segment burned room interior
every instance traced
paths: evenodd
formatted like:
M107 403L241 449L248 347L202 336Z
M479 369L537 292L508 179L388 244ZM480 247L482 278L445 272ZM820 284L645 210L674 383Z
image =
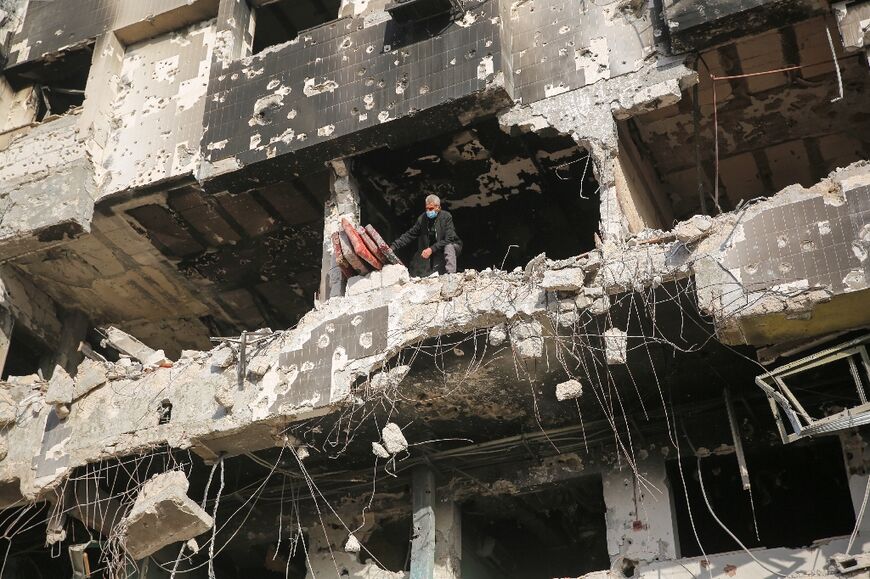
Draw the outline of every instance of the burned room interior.
M0 0L0 579L269 579L852 578L870 574L870 218L870 0L592 2L549 0ZM411 244L394 245L417 222ZM447 247L458 250L455 272Z

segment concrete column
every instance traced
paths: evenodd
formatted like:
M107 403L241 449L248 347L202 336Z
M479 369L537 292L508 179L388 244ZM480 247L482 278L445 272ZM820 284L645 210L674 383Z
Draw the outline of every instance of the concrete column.
M412 484L413 528L411 551L410 579L434 579L436 543L436 529L434 501L435 497L435 479L433 470L426 466L419 466L412 473Z
M638 470L645 482L638 481L633 471L627 467L620 470L615 469L604 473L602 479L605 502L608 552L612 563L618 566L624 558L636 562L678 559L677 533L673 502L663 457L656 456L638 461Z
M359 192L356 183L350 174L348 164L343 160L332 161L332 172L329 197L325 204L324 211L324 229L322 263L321 282L317 302L324 303L331 297L343 295L345 284L335 258L331 237L333 233L341 229L340 221L343 216L355 224L359 224L360 214Z
M14 318L11 312L7 308L0 307L0 375L4 369L8 353L11 344L12 332L14 324Z
M435 524L435 548L434 579L461 579L462 539L461 510L459 504L453 501L438 501L434 508Z

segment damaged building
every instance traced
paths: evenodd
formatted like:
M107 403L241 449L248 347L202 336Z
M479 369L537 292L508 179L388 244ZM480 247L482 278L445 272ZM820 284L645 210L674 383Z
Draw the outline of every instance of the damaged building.
M870 577L870 181L870 0L0 0L0 579L235 579L260 578L454 579ZM419 218L429 194L439 195L464 243L457 273L421 275L422 256L389 246Z

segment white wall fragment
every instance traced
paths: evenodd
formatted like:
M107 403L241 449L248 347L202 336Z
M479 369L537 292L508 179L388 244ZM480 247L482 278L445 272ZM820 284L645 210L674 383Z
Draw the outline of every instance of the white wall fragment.
M609 365L625 364L627 359L627 333L617 328L612 328L604 332L603 336L605 347L606 360Z

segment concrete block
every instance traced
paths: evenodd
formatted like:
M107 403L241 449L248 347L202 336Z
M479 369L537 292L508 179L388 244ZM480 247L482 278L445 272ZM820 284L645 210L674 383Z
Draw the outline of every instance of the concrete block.
M582 394L582 384L576 380L571 379L557 385L556 390L556 396L557 400L562 401L579 398Z
M549 291L579 291L584 287L585 273L583 269L574 267L556 270L548 270L544 272L541 284L542 288Z
M403 434L400 427L394 423L389 423L383 428L382 433L383 445L388 452L393 455L408 449L408 443Z
M144 484L131 510L121 522L123 546L133 559L140 560L173 543L189 540L203 533L212 527L213 519L191 499L186 495L189 485L186 477L182 471L172 471L155 476Z
M395 285L403 285L409 282L410 280L409 272L405 266L398 264L391 264L384 266L380 273L381 277L381 287L387 287Z
M228 368L235 360L235 352L228 346L222 346L213 352L211 356L210 365L215 368Z
M80 398L103 384L107 382L107 367L103 363L93 360L85 359L79 367L75 378L74 399Z
M52 405L60 405L69 404L73 401L75 393L75 381L66 371L62 366L56 365L49 383L45 398L46 403Z
M494 347L498 347L505 343L507 339L507 330L503 324L500 324L490 329L488 340L489 344Z
M163 349L154 351L144 360L142 360L144 366L155 367L171 367L172 363L166 356Z
M613 365L626 363L627 355L627 333L617 328L612 328L604 332L603 337L604 337L606 358L608 364Z
M525 359L536 359L542 357L544 344L542 327L540 323L536 321L519 321L512 325L509 332L510 339L513 346L514 350L519 357Z
M390 453L381 444L376 442L372 442L372 453L379 458L386 459L390 458Z
M382 275L380 271L375 271L363 276L356 276L349 279L347 284L346 293L347 296L358 295L363 294L378 289L380 289L382 281Z
M106 342L120 352L138 360L144 363L155 351L134 337L113 326L109 326L103 330L106 334Z

